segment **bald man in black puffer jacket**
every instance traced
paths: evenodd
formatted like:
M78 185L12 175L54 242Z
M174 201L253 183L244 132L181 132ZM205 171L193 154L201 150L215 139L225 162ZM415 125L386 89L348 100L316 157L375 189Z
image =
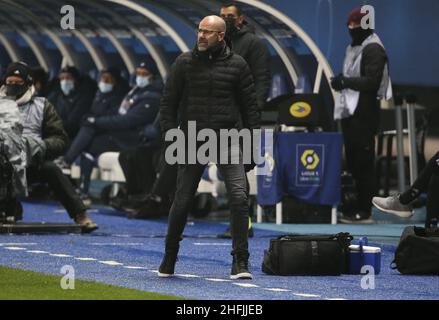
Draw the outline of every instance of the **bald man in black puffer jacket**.
M185 131L188 126L188 121L196 121L197 130L204 129L212 129L217 132L221 129L241 128L256 129L260 124L260 111L257 104L253 78L249 66L242 57L231 52L224 42L226 28L224 20L217 16L210 16L203 19L199 26L197 47L191 52L184 53L176 59L165 87L160 109L161 125L163 132L179 127ZM251 279L252 275L248 269L248 214L249 208L244 165L241 160L239 164L218 164L218 168L225 181L228 190L231 213L232 253L233 258L231 279ZM168 277L173 275L181 238L186 222L191 203L204 170L205 165L198 162L194 164L181 164L178 169L176 194L169 215L165 254L158 275L162 277Z

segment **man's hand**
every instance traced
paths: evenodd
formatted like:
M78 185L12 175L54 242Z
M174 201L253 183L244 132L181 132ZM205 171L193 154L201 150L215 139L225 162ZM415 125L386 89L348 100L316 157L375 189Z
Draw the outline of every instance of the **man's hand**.
M338 76L331 78L331 84L332 88L336 91L340 91L346 88L346 78L342 75L344 74L339 74Z

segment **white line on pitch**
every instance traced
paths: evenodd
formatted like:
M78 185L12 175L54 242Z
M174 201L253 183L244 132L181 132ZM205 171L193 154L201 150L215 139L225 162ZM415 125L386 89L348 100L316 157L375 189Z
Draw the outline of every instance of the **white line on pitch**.
M3 248L9 250L14 251L18 251L27 250L26 248L18 247L5 247Z
M190 278L200 278L199 276L190 274L176 274L177 277Z
M55 257L68 258L73 257L72 255L62 254L48 254L51 256Z
M19 245L26 246L33 245L37 245L37 243L0 243L0 247L9 246L14 246Z
M313 294L300 293L293 293L293 295L303 297L314 298L318 298L322 296Z
M28 250L25 252L36 254L48 254L50 253L46 251L36 250Z
M125 266L123 267L127 269L138 270L147 270L147 268L138 266Z
M74 259L77 259L75 260L84 261L97 261L97 259L93 258L79 257Z
M291 290L279 288L264 288L264 290L275 292L291 292Z
M261 286L259 286L254 284L244 283L238 283L234 282L233 284L241 287L252 288L257 288Z
M120 263L115 261L98 261L99 263L113 266L122 266L123 264L124 263Z
M210 278L209 278L205 278L205 280L215 282L231 282L231 280L227 279Z

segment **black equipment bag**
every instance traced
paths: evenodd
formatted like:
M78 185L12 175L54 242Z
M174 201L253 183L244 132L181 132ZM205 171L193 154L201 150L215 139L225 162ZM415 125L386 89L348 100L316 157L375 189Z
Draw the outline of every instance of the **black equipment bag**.
M411 226L405 228L402 234L397 248L395 254L395 258L392 264L392 268L397 270L403 274L422 274L439 275L439 228L423 228Z
M269 249L264 251L264 259L262 265L262 271L267 274L274 275L339 275L347 272L349 251L349 246L353 237L348 233L341 233L334 235L289 235L281 236L275 239L271 239Z

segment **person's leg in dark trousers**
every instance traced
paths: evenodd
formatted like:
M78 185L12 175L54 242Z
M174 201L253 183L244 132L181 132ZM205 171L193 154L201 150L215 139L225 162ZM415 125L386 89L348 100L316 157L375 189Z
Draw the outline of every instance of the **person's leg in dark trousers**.
M158 218L164 216L168 216L170 210L170 206L174 197L176 187L178 164L170 165L165 161L164 151L162 151L159 161L159 174L154 183L149 193L134 212L128 215L129 218L140 219L145 219Z
M179 245L184 228L186 224L189 211L200 180L205 167L204 165L196 164L190 165L180 165L178 168L176 189L176 193L170 211L168 221L168 232L166 238L166 252L170 251L171 252L178 251Z
M410 188L399 196L399 200L404 206L415 200L420 194L424 192L428 192L427 199L427 211L426 226L428 226L433 218L439 219L439 152L434 156L432 157L424 168L420 173L419 176Z
M151 194L159 195L161 197L168 197L172 200L176 190L176 180L177 175L178 167L177 165L170 165L166 163L162 168L159 173L159 177L154 184L152 189Z
M166 162L164 158L164 153L160 160L162 166L159 172L158 178L155 182L151 190L151 194L157 195L163 198L164 197L174 193L175 192L177 176L178 166L177 164L171 165Z
M64 156L64 160L69 164L73 163L78 156L91 144L96 134L96 130L92 127L86 126L82 126L80 130L75 138L72 142L68 150Z
M410 217L414 214L411 203L418 198L421 193L427 192L427 206L426 204L427 214L425 223L425 227L430 227L434 219L439 220L439 152L431 159L420 173L419 176L409 189L403 193L387 197L388 198L376 197L373 198L373 204L379 209L384 212L393 214L405 218Z
M157 151L157 147L148 147L142 148L137 149L137 152L133 160L133 164L132 169L131 176L135 176L136 180L137 189L136 193L139 194L149 193L156 179L156 171L153 165L153 160L155 155Z
M417 198L422 192L426 192L429 187L431 178L435 175L439 175L439 152L430 159L413 184L409 189L400 195L399 199L402 204L408 204Z
M153 167L153 158L157 148L155 147L140 147L122 151L119 156L119 162L126 178L126 183L128 195L133 195L142 194L150 191L155 180L156 174L155 170Z
M176 192L173 203L170 210L168 220L168 229L165 244L165 255L159 268L159 277L167 277L173 275L179 249L179 243L182 239L182 235L186 224L189 211L196 191L203 172L206 165L195 164L191 165L181 165L178 167Z
M56 197L67 211L70 217L74 220L80 213L85 213L86 209L85 206L76 193L70 181L54 163L50 161L46 161L39 167L28 167L27 172L28 182L44 182L48 183L49 188L53 191Z
M435 218L437 223L439 219L439 173L435 173L431 178L428 190L426 209L427 213L426 222L426 227L428 227Z
M353 133L348 132L344 132L345 147L345 151L348 170L352 173L357 189L359 197L358 206L359 213L361 214L361 219L366 219L371 216L372 199L375 194L377 189L375 175L375 140L373 135L364 134L364 137L352 136L348 136Z
M249 211L248 194L248 190L245 170L243 164L220 164L218 167L220 173L223 177L226 186L231 213L230 218L230 226L232 238L232 250L231 254L235 257L238 256L242 257L247 261L249 256L248 249L248 226L249 222L248 217Z

